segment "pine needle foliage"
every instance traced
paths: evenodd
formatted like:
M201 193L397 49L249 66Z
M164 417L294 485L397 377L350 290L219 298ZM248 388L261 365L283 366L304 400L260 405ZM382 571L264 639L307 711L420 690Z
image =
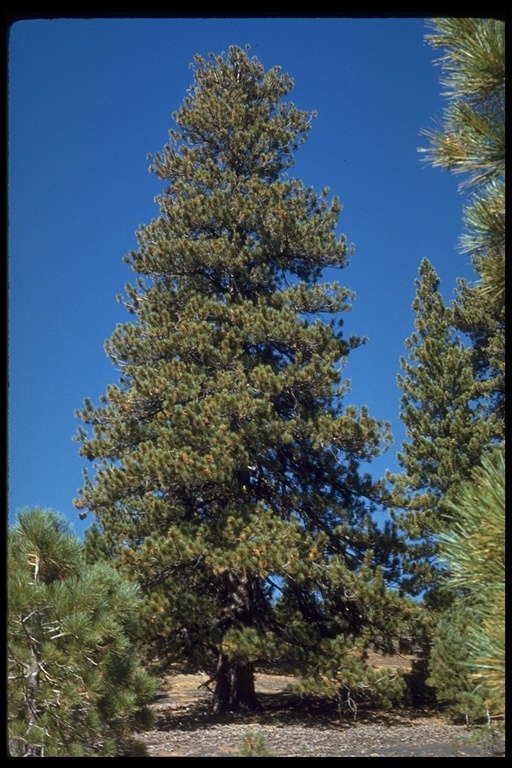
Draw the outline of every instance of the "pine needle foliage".
M464 484L447 506L452 513L449 530L440 536L441 556L449 568L450 579L446 587L462 596L465 601L471 603L471 611L466 614L466 628L469 656L466 663L478 688L484 686L487 691L487 705L496 715L504 715L505 711L505 468L504 453L501 448L497 448L482 458L481 467L473 472L470 480Z
M427 35L428 42L443 53L437 61L442 71L441 81L448 101L439 129L423 131L430 140L430 147L422 150L428 163L462 176L461 190L470 197L463 210L464 231L460 243L462 252L470 254L477 278L475 286L460 280L457 301L457 323L460 329L471 338L475 349L475 364L479 387L476 396L487 399L494 410L500 409L504 417L505 245L505 24L500 18L448 18L432 19L433 34Z
M505 26L502 20L490 18L459 18L447 17L431 19L430 25L434 31L425 38L434 49L442 49L442 54L436 61L442 68L441 84L445 89L443 93L449 103L443 114L442 127L438 130L425 130L425 134L431 139L431 147L427 151L427 161L436 166L462 174L467 174L467 179L462 183L466 186L477 186L492 179L505 176Z
M70 531L65 519L54 511L36 509L21 511L8 536L8 608L7 612L8 732L10 755L14 757L92 757L119 756L130 753L131 732L149 726L151 719L146 705L155 691L155 682L145 673L137 660L135 642L140 594L135 584L128 583L106 562L88 567L83 560L81 542Z

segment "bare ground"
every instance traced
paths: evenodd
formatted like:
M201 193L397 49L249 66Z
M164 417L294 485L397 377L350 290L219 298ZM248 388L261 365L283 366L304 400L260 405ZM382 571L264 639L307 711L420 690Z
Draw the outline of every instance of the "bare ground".
M162 680L162 687L152 707L156 717L155 729L136 735L137 740L144 743L149 757L240 757L243 746L250 739L257 748L263 744L268 754L254 753L250 756L309 757L504 757L504 746L496 750L468 744L468 732L464 726L451 724L437 714L408 710L374 713L359 713L356 720L342 717L334 705L318 700L306 700L288 690L294 678L264 674L256 674L256 690L263 709L256 713L232 713L214 717L207 712L212 693L204 686L208 679L206 675L188 675L175 673Z

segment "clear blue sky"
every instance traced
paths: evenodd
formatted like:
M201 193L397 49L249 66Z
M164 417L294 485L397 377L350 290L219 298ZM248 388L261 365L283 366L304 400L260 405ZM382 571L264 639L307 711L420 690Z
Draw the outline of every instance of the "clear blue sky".
M367 404L373 416L390 421L396 444L370 468L375 475L397 467L396 454L405 435L399 417L398 360L405 352L404 342L413 329L414 283L422 257L429 258L438 272L445 298L450 301L457 277L474 277L467 257L457 251L463 204L454 176L423 164L417 148L427 143L420 131L442 112L443 101L434 51L423 40L427 30L423 18L163 18L26 19L11 26L8 48L8 376L8 510L11 523L18 509L36 506L58 510L69 518L79 535L92 520L80 523L72 502L81 484L85 465L72 438L79 423L73 414L87 396L96 403L108 384L117 381L117 373L102 349L117 323L130 319L115 297L133 277L121 258L136 246L135 230L158 214L154 199L162 186L148 171L147 154L160 150L193 77L189 65L195 53L216 53L247 44L266 68L279 64L296 82L290 97L298 107L319 112L306 143L298 152L293 174L318 190L328 185L344 204L338 227L355 246L354 258L342 274L343 283L358 294L351 313L345 317L346 332L369 336L368 344L352 353L345 371L353 386L346 403Z

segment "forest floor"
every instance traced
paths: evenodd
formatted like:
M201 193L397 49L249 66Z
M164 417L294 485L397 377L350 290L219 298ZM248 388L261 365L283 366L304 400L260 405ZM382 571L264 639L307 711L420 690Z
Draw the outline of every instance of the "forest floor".
M162 679L162 686L152 706L155 716L155 729L136 735L136 739L144 744L149 757L229 757L252 756L309 757L504 757L504 742L491 748L488 743L470 744L471 738L479 734L478 729L470 732L463 725L454 725L437 713L404 709L385 712L359 712L357 718L341 716L334 704L316 699L307 700L289 690L294 678L270 674L256 674L256 691L263 710L253 713L244 712L213 716L208 711L211 694L207 687L208 676L174 673ZM408 659L394 660L401 666L408 666ZM249 754L245 751L250 744L253 751Z

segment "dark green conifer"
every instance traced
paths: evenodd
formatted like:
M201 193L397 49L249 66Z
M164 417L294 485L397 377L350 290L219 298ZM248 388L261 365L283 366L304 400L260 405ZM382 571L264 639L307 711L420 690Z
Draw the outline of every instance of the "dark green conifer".
M473 468L478 465L486 448L491 444L494 436L494 423L485 418L486 410L474 401L474 373L472 349L467 347L455 326L453 306L446 306L440 291L440 281L431 263L425 258L420 266L413 308L415 315L415 330L406 343L409 357L400 359L403 374L397 378L401 391L401 419L405 426L407 438L397 458L403 472L393 476L393 501L400 510L394 515L404 529L411 544L405 566L411 578L409 586L415 594L438 586L440 573L437 544L438 533L446 529L446 505L453 491L469 477Z
M83 559L81 542L70 531L65 520L58 513L37 509L22 511L8 535L8 604L7 609L8 725L9 752L12 757L81 757L122 756L141 749L131 734L148 726L151 720L146 704L155 692L156 681L147 675L137 660L135 637L137 633L140 596L137 585L126 582L109 564L86 565Z
M381 535L373 521L371 504L378 491L368 477L360 476L358 464L377 455L388 438L386 426L372 419L366 409L343 405L349 383L342 377L347 356L362 340L343 337L339 315L350 309L351 293L337 283L322 284L323 269L343 269L350 253L345 238L335 234L341 205L286 174L307 135L312 116L285 101L293 82L276 67L267 71L245 51L233 46L226 55L194 58L194 84L174 118L177 126L163 150L155 155L150 168L165 185L158 217L138 232L139 247L126 258L139 279L127 289L127 306L136 322L117 326L105 349L120 372L119 384L110 386L97 407L88 400L79 415L87 427L80 429L81 454L95 463L75 506L93 511L105 550L145 589L148 639L161 659L187 658L191 666L208 668L215 682L213 710L219 712L242 705L255 709L254 664L288 661L295 669L320 654L322 637L337 641L337 661L349 664L355 645L386 645L397 630L400 602L385 587L393 539L391 528Z

